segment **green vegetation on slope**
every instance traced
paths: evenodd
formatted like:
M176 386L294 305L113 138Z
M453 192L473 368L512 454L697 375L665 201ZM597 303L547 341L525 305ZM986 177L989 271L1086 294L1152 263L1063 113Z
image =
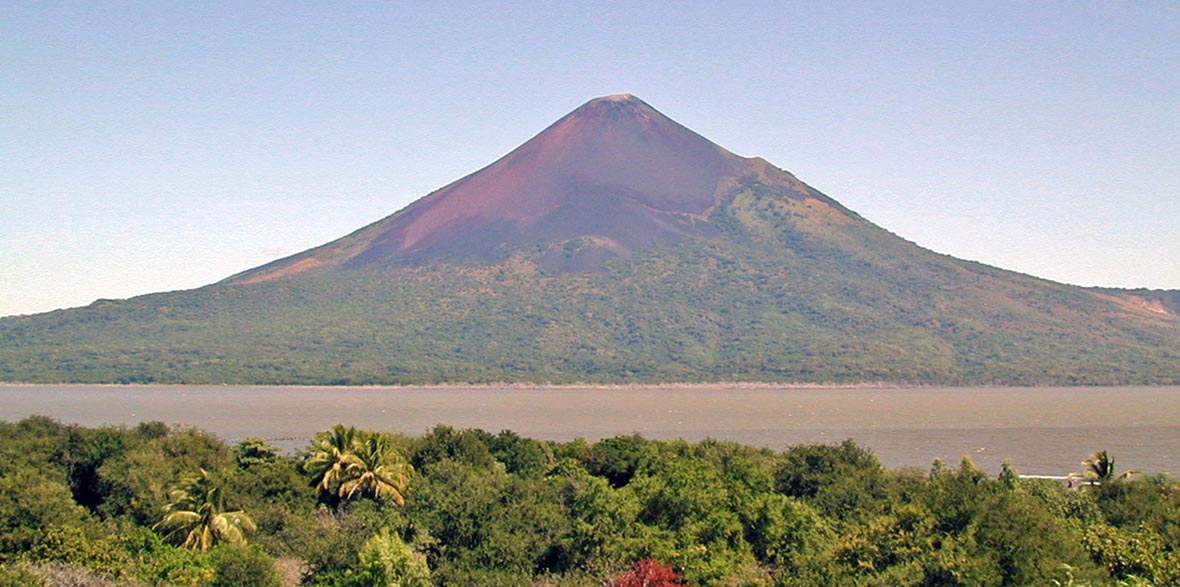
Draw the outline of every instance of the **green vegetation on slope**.
M794 446L780 452L725 442L652 441L636 436L558 443L442 426L415 438L338 427L318 435L300 455L288 458L255 438L230 447L203 432L149 423L133 428L83 428L36 417L0 426L0 585L323 586L625 586L642 584L768 587L843 586L1180 585L1180 484L1162 475L1123 479L1114 471L1100 483L1069 490L1054 481L1019 479L1010 465L998 479L989 479L966 459L954 469L936 462L930 471L883 469L870 451L852 443ZM209 502L254 521L237 538L204 545L175 538L158 522ZM348 492L341 489L379 468L375 464L399 470L399 499L376 492ZM371 443L385 448L380 459L359 458Z
M503 263L320 273L249 285L218 285L0 321L0 381L318 384L410 384L455 382L714 382L718 381L1063 384L1180 383L1180 318L1119 303L1119 292L1084 290L925 251L868 223L805 209L813 200L789 199L750 181L711 216L722 237L690 239L613 262L602 272L548 276L534 262L553 249L517 251Z

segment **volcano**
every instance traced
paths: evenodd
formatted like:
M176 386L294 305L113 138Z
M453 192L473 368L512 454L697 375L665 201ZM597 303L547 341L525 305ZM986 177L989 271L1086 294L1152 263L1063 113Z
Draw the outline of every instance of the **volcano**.
M544 250L539 259L544 268L553 272L596 270L611 258L630 256L633 251L674 243L688 236L715 236L719 233L710 218L716 207L746 183L758 181L797 201L814 200L813 204L853 220L858 216L763 159L739 157L665 116L634 95L621 94L592 99L498 161L435 192L392 215L340 240L233 277L229 283L253 283L314 269L414 266L444 261L498 261L527 246Z
M194 290L99 301L85 307L0 320L0 381L280 384L601 383L714 382L988 384L1179 384L1180 292L1081 288L941 255L890 233L763 159L739 157L677 123L634 96L620 94L590 100L499 160L348 236Z

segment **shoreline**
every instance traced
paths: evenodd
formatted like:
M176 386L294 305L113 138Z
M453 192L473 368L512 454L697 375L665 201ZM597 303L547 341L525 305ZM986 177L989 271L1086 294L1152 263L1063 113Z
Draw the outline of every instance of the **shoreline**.
M315 390L445 390L468 391L520 390L639 391L682 390L689 391L712 390L831 390L957 388L970 389L1034 387L1039 388L1068 387L1129 387L1138 385L1095 386L1077 385L1041 385L1037 386L992 384L960 385L925 383L862 382L841 384L833 383L718 382L620 383L531 383L525 382L483 383L394 384L348 385L272 383L102 383L72 382L0 382L0 388L63 386L125 389L202 387L215 388L285 388Z
M56 386L131 389L154 388L288 388L292 389L357 391L372 390L413 391L443 390L466 391L528 390L533 391L687 391L720 390L752 391L761 390L879 390L928 389L1083 389L1106 388L1175 388L1180 386L1175 384L1129 383L1111 384L1004 384L1000 383L976 384L864 382L852 383L787 383L765 382L679 382L657 383L538 383L522 382L486 383L389 384L353 385L271 383L126 383L50 382L0 382L0 389Z
M545 440L599 439L638 433L649 439L682 438L691 442L708 438L770 448L809 443L831 443L851 438L876 453L886 467L927 467L935 457L952 464L968 453L983 470L998 470L1004 459L1010 459L1028 474L1067 471L1093 450L1110 450L1132 470L1180 471L1180 429L1174 416L1180 409L1180 387L962 388L933 387L780 385L748 383L704 384L561 386L524 384L412 387L281 387L36 384L0 386L1 420L12 422L33 414L87 426L133 426L152 421L195 427L227 439L254 437L281 440L285 448L295 448L335 423L404 434L420 434L439 424L459 429L510 430L522 436Z

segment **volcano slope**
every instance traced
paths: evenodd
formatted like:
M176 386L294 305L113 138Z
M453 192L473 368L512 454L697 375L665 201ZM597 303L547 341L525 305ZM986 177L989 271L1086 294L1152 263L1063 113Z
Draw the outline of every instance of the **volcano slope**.
M1180 292L1079 288L936 254L891 234L762 159L738 157L673 121L632 95L592 99L498 161L346 237L195 290L96 302L86 307L0 320L0 380L40 382L399 384L479 382L626 383L752 381L806 383L1071 384L1180 383Z

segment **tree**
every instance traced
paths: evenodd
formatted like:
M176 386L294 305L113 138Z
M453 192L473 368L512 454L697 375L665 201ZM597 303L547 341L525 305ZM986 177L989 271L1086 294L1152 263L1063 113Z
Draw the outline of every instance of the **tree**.
M43 472L31 467L23 467L14 471L0 473L0 562L28 551L44 540L48 531L55 528L79 528L85 530L95 529L95 522L84 509L75 503L67 486L60 479L51 479Z
M1119 475L1115 476L1115 460L1105 450L1093 453L1090 457L1082 462L1083 470L1083 477L1091 482L1091 484L1098 484L1125 479L1136 473L1136 471L1127 471Z
M1001 466L1001 471L998 480L1002 487L1011 491L1014 491L1019 488L1019 483L1020 477L1018 472L1009 460L1005 459Z
M98 468L98 485L102 492L99 512L108 517L132 516L137 523L149 526L159 520L160 513L170 502L171 482L199 469L218 472L233 462L230 451L222 440L206 432L192 428L184 428L155 430L153 426L146 425L144 434L152 436L150 440L132 440L128 448L124 453L105 460Z
M346 456L346 463L338 493L343 499L351 499L357 494L378 499L390 498L399 505L404 505L404 494L408 487L411 466L394 451L385 436L378 434L366 434L355 442L352 453Z
M682 582L679 575L669 566L652 559L644 559L639 561L629 570L618 576L610 583L610 587L689 587Z
M845 521L854 519L865 521L881 513L888 476L875 455L869 450L849 439L837 445L817 444L793 446L781 454L775 473L776 488L779 493L806 501L828 518Z
M254 531L256 527L252 519L243 511L225 511L224 501L220 487L216 486L205 469L200 469L195 473L185 476L169 493L170 502L166 507L166 516L152 528L164 532L165 539L187 548L205 551L217 543L246 544L245 533Z
M319 433L314 437L310 455L303 463L303 471L311 476L311 482L321 499L334 500L339 494L339 488L345 479L345 471L349 465L357 434L356 428L336 424L331 430Z
M278 458L279 450L275 447L270 445L260 438L251 437L241 440L234 448L234 453L237 463L240 468L248 468L256 465L275 462Z
M334 503L360 496L378 499L391 499L400 506L404 503L404 494L408 487L413 468L392 445L389 435L363 431L337 424L331 430L317 434L302 466L305 473L311 475L311 483L316 489L321 501Z
M617 489L628 484L646 457L649 441L637 434L627 436L619 436L601 440L593 445L583 459L586 468L591 474L605 478Z

